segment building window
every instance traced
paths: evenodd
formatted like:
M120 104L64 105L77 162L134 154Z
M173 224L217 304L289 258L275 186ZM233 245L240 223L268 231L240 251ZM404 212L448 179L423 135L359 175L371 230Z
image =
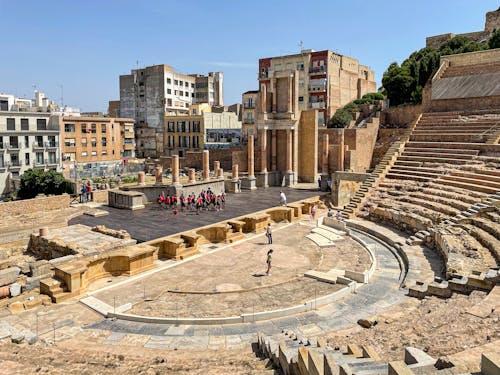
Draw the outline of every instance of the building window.
M178 90L174 90L174 95L178 95Z
M97 156L97 151L92 151L91 154L91 156Z
M175 126L173 121L169 121L168 124L168 132L174 132L175 130Z
M304 64L302 63L298 63L297 66L297 70L299 71L303 71L304 69Z
M44 156L43 152L36 152L36 164L44 164Z
M177 132L181 132L185 131L183 130L184 126L184 122L182 121L177 121Z
M187 91L185 91L185 96L188 97L189 97L189 92Z
M124 150L123 152L123 156L126 157L132 157L132 151L130 150Z
M167 94L171 94L172 92L172 90L171 89L167 89Z
M193 93L195 92L191 93L191 97L194 98L195 94Z
M25 165L28 166L30 165L30 155L29 153L25 153Z
M167 84L171 84L171 78L167 78Z
M199 137L197 136L193 136L192 138L193 142L191 143L193 143L193 147L196 148L200 147L199 146Z
M185 121L185 125L184 129L186 133L187 131L189 134L190 130L190 121L186 120L188 121Z
M104 147L108 146L107 145L107 141L106 137L103 137L101 140L103 148Z
M35 136L35 146L38 147L43 147L43 136Z
M172 105L172 99L167 99L167 106L171 107Z
M66 123L65 126L65 132L68 133L74 133L75 131L75 124L70 123Z
M91 140L91 147L97 147L97 141L95 137L92 137Z
M192 131L194 132L198 132L199 134L200 130L200 121L193 121L192 124L192 129L193 127Z
M10 136L9 138L9 142L10 148L19 148L18 139L18 137L16 136Z
M86 132L87 134L87 124L83 123L81 125L81 133L85 134Z
M179 91L179 95L182 96L183 96L184 92L183 91Z
M49 152L48 155L48 160L49 164L55 164L57 163L56 154L55 152Z
M76 157L76 153L64 153L63 158L64 156L64 161L75 161Z
M81 154L82 157L87 157L87 151L82 151Z
M83 138L81 139L82 147L87 147L87 138Z
M191 88L195 89L193 88L195 87L194 83L191 83Z
M93 134L96 134L97 132L97 128L96 124L91 124L91 131L89 131Z
M179 81L178 80L174 80L174 84L177 85L179 84Z
M168 136L168 147L172 148L175 147L174 140L174 136Z
M65 147L75 147L76 143L76 139L74 138L66 138L65 141ZM83 146L83 141L82 144Z
M299 102L303 102L304 100L303 96L299 96L298 99Z
M29 120L27 119L21 119L21 130L24 131L28 131L29 129Z
M107 156L107 151L105 150L104 149L101 153L102 156Z
M15 131L15 118L7 118L7 130L10 131Z
M101 133L104 134L105 134L107 130L106 129L106 124L101 124Z
M37 130L47 130L47 124L46 119L37 119Z

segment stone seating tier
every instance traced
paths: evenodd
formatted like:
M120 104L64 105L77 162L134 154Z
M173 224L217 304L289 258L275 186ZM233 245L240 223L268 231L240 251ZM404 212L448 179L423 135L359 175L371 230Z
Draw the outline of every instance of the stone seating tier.
M487 63L485 64L468 65L460 66L452 65L447 67L443 74L440 78L446 78L462 76L471 75L499 72L500 72L500 63Z

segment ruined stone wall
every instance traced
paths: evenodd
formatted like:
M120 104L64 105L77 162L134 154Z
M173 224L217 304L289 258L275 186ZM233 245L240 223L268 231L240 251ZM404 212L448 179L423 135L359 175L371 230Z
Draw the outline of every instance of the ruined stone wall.
M371 168L374 168L381 160L391 145L398 140L403 136L406 130L405 128L395 128L393 129L379 129L377 139L373 153L371 165Z
M424 110L427 112L436 112L459 111L486 110L491 110L500 108L500 96L488 96L490 97L468 98L449 99L439 100L431 100L430 102L424 103Z
M396 107L392 107L384 110L381 113L380 122L381 128L406 128L418 115L422 113L423 107L421 103L417 105L404 105Z
M355 172L364 172L370 168L373 152L376 142L379 126L379 118L373 118L371 123L367 123L366 127L354 129L345 129L345 143L349 145L349 153L346 155L352 155L348 161L349 169Z
M237 153L243 150L242 146L223 149L211 149L209 153L210 163L210 169L213 170L213 161L220 161L220 167L226 171L230 171L233 163L233 152ZM179 157L179 165L180 169L189 168L194 168L198 170L203 170L203 152L187 151L184 157ZM172 162L172 156L163 156L160 158L163 169L165 170L171 168ZM246 161L245 163L245 171L246 169Z
M358 190L363 181L370 176L364 173L340 172L335 172L332 177L332 198L334 206L343 206L349 203L351 199Z
M495 49L491 50L488 50L472 52L465 53L452 55L442 56L441 61L445 60L449 62L451 66L462 66L493 63L498 63L500 56L500 49Z
M28 212L47 211L68 208L70 205L70 197L67 193L62 195L44 197L0 203L0 216L15 216L24 214Z

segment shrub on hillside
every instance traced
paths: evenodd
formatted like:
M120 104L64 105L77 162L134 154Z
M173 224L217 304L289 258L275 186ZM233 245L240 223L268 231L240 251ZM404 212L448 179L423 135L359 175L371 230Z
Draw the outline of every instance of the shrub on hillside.
M345 107L343 108L337 109L337 110L330 120L327 127L330 128L344 128L348 126L351 120L353 120L353 116L349 110L345 109Z
M61 173L51 170L47 171L28 169L21 177L20 188L17 194L18 197L22 199L28 199L36 197L38 194L53 195L59 195L65 193L71 193L72 190L70 181L66 180Z

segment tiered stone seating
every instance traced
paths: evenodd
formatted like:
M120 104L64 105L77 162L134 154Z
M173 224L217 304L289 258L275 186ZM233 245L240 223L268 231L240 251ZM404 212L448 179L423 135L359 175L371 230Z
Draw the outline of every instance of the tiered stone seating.
M448 78L461 76L481 74L490 73L500 72L500 63L488 63L486 64L478 64L474 65L458 66L454 65L447 67L443 74L440 78Z

